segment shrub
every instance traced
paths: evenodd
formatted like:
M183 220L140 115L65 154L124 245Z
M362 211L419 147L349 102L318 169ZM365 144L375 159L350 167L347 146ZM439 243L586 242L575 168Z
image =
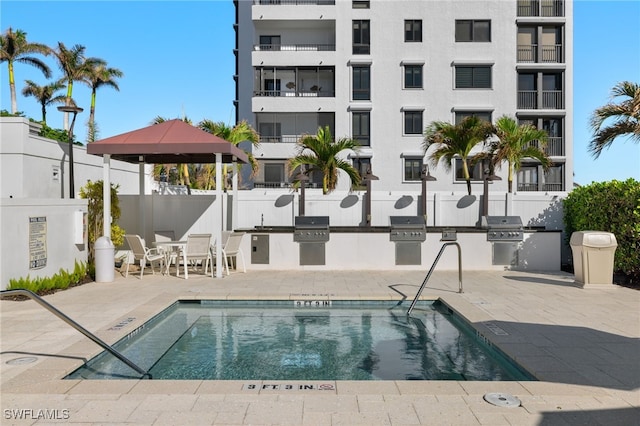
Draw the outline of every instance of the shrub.
M10 279L7 290L22 289L28 290L39 295L47 294L59 290L63 290L67 288L81 283L87 279L88 269L87 264L82 262L78 263L76 260L73 272L69 272L62 269L51 277L37 277L32 279L29 275L26 278Z
M615 180L608 182L595 183L574 189L563 202L565 227L568 239L574 231L595 230L614 233L618 246L615 253L614 271L623 273L636 283L640 280L640 258L638 254L640 250L640 182L633 179L629 179L623 182Z

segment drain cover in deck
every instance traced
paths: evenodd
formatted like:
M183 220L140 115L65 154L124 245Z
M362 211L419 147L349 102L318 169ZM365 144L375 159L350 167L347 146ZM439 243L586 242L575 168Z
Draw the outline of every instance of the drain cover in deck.
M29 364L35 362L39 358L35 357L18 357L20 358L16 358L6 361L6 364L11 365L18 365Z
M518 407L522 404L519 399L511 395L502 393L488 393L484 395L484 400L491 404L496 405L494 406L513 408Z

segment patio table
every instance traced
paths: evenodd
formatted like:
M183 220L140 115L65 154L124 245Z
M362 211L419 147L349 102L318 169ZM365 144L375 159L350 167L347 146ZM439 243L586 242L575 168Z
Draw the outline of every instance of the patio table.
M152 243L158 248L162 248L165 254L166 258L166 274L169 274L169 269L170 265L169 260L170 253L176 248L182 253L182 257L184 268L184 273L185 279L188 279L188 272L186 256L186 249L187 241L161 241ZM176 276L179 276L179 263L176 263Z

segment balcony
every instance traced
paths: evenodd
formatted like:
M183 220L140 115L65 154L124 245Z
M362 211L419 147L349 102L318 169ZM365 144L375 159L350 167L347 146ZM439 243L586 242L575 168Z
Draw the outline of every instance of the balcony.
M520 90L518 93L517 105L518 109L564 109L563 96L563 90L545 90L540 93L534 90ZM539 99L539 95L541 95L541 99Z
M530 44L532 45L518 45L517 49L517 60L521 63L563 63L562 47L562 44L546 45Z
M254 51L302 51L306 52L311 51L335 51L336 47L335 44L258 44L254 46Z
M258 90L254 91L254 96L286 97L335 97L335 90L324 90L322 87L316 88L316 86L312 86L309 90L294 90L290 91L274 90Z
M561 17L565 16L564 9L564 0L518 0L517 13L517 17Z
M547 137L547 144L544 151L547 155L551 157L558 156L564 156L564 149L563 137ZM529 145L540 149L540 145L538 141L532 141Z
M335 0L253 0L253 5L300 5L304 6L315 5L335 5Z

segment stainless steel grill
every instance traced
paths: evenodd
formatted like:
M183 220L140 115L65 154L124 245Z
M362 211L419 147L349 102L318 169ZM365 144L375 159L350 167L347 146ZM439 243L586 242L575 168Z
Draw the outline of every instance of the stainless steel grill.
M326 242L330 240L329 225L329 216L296 216L294 222L294 242Z
M523 241L523 224L520 216L483 216L482 221L483 227L487 229L487 241L498 242L504 242Z
M390 216L390 241L395 242L395 261L396 265L420 265L422 260L421 251L421 245L426 239L426 225L424 217L420 216Z
M424 217L420 216L390 216L390 241L399 242L407 241L422 242L426 240L426 226Z

